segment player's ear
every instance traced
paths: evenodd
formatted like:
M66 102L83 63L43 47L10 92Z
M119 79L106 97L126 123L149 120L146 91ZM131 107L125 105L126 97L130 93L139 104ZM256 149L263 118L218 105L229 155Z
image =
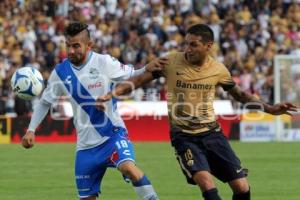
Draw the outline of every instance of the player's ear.
M210 41L206 43L207 49L208 51L211 50L212 46L213 48L213 43L214 42Z
M93 45L93 42L92 41L88 41L88 48L91 49L92 49Z

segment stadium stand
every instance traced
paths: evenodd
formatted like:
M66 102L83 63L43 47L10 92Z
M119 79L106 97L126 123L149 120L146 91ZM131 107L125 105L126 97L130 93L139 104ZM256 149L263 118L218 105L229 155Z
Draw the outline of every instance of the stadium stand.
M15 99L9 87L9 80L16 68L23 66L32 66L37 68L43 73L45 80L56 64L66 57L63 34L64 25L69 21L78 20L88 23L93 36L96 51L113 55L124 63L140 67L155 57L164 55L170 51L182 48L183 34L189 25L197 23L206 23L211 26L216 36L216 45L211 54L226 64L233 75L236 82L244 89L259 96L263 101L273 103L273 58L275 54L287 54L300 55L300 0L238 0L101 0L97 1L87 0L1 0L0 6L0 114L13 112L23 115L30 111L31 107L28 103L20 102L16 105ZM165 81L163 77L136 91L133 100L138 101L156 101L165 99ZM231 98L218 91L217 98L226 99ZM240 106L233 102L236 107Z

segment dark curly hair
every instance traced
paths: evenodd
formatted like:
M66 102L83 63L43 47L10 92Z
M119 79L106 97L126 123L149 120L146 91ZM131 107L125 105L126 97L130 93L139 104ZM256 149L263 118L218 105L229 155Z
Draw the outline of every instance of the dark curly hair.
M85 30L86 30L88 38L90 38L90 33L88 29L88 25L80 22L70 22L72 23L68 24L64 31L64 35L66 36L70 36L72 37L76 35Z

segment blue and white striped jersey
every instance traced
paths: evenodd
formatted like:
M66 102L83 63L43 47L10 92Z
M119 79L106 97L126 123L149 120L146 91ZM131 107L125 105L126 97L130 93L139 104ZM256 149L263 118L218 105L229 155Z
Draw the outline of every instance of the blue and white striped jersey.
M52 104L61 96L65 95L69 97L73 109L74 117L74 124L77 131L77 150L87 149L92 148L104 142L116 132L122 129L126 129L123 121L117 111L116 106L116 101L114 98L106 103L107 107L105 112L97 110L95 106L96 98L99 96L107 94L112 88L115 80L125 80L129 78L134 71L133 67L124 65L114 58L108 55L104 55L93 52L90 52L88 60L85 64L79 67L74 67L67 59L55 67L48 81L48 85L45 89L41 98L41 100Z

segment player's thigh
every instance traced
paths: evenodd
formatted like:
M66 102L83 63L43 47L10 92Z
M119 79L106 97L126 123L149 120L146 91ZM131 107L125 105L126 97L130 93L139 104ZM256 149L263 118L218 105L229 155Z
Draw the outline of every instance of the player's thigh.
M126 161L130 161L134 163L135 163L135 157L133 145L131 141L127 138L126 134L118 134L114 139L114 143L113 152L110 158L111 165L114 167L120 168L119 167L119 165Z
M196 142L191 140L190 138L182 137L177 137L176 139L172 141L172 144L175 149L175 154L178 161L182 170L182 171L186 177L188 183L192 184L196 184L193 178L194 174L199 171L205 171L209 172L210 168L207 160L206 155L202 148Z
M217 177L219 179L224 182L228 182L237 179L242 178L246 176L242 167L241 166L241 162L232 149L228 141L224 135L220 132L216 133L213 133L203 141L207 151L207 158L211 169L211 173Z
M216 187L214 183L214 181L211 173L207 171L199 171L197 172L193 175L193 179L196 184L197 182L197 186L198 184L200 188L201 188L202 192L207 191Z
M75 174L77 189L80 197L97 196L100 191L100 187L102 179L105 173L107 166L106 166L109 155L108 151L103 151L108 144L105 143L101 145L90 149L77 151L76 155L75 168Z

